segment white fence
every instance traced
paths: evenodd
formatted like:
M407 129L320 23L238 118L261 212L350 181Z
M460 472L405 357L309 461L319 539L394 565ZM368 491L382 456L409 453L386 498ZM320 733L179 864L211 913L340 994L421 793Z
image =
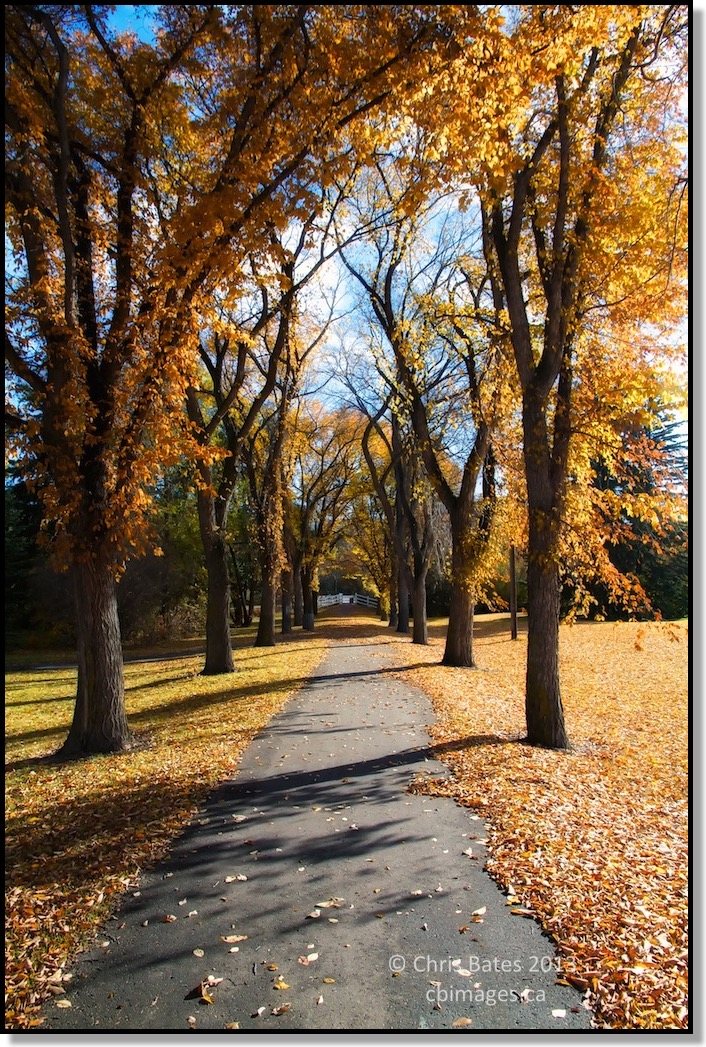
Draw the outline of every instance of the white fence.
M378 598L362 594L347 595L338 593L339 594L324 596L319 596L317 602L318 607L323 607L341 604L356 604L377 609L379 603Z

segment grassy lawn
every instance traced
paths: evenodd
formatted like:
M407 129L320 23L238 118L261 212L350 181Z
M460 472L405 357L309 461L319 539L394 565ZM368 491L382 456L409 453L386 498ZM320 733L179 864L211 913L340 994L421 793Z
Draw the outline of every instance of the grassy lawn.
M688 623L579 623L561 628L561 662L563 699L572 752L562 753L532 748L518 742L525 732L523 695L526 635L511 641L507 616L483 616L478 619L475 652L478 670L451 669L439 666L446 623L433 625L429 649L398 644L398 658L421 665L402 671L405 678L423 688L432 700L438 720L432 731L434 741L449 747L441 756L455 772L451 784L420 780L414 786L420 791L442 791L483 814L490 851L489 870L515 900L514 907L532 910L558 943L568 981L586 991L601 1025L614 1028L679 1029L687 1025L688 749Z
M75 671L71 666L33 671L20 657L6 675L6 913L6 1023L13 1030L40 1024L39 1005L60 989L65 967L114 907L119 893L134 886L140 870L160 857L214 786L237 771L238 759L251 739L315 669L329 643L382 643L401 674L430 694L438 718L431 735L455 774L445 785L423 777L412 786L419 791L442 791L483 814L490 849L489 870L510 893L511 908L532 910L555 939L565 962L565 978L587 992L599 1022L607 1028L676 1029L686 1027L688 686L687 623L582 623L562 629L563 700L573 750L563 754L522 745L525 637L510 641L507 616L481 616L476 627L477 671L440 667L445 622L431 624L429 648L413 646L364 613L341 619L323 614L314 634L296 636L269 649L252 649L253 633L238 633L235 675L202 678L198 640L163 651L138 652L161 660L125 665L129 723L143 745L132 752L59 765L40 762L63 742L73 711ZM67 662L44 654L34 664Z
M41 670L10 668L6 680L6 1028L33 1028L42 1022L37 1010L42 1001L61 990L62 971L70 958L87 942L115 904L116 895L132 886L142 867L158 859L214 786L236 772L240 756L252 738L316 668L329 642L320 634L301 635L270 648L252 648L254 631L237 633L234 675L202 677L203 655L193 653L204 641L187 641L164 651L125 651L129 660L139 655L162 659L125 665L128 718L140 744L134 751L57 765L42 763L40 758L54 752L65 738L73 712L77 671L70 666ZM68 663L68 655L55 652L32 653L12 659L11 665Z

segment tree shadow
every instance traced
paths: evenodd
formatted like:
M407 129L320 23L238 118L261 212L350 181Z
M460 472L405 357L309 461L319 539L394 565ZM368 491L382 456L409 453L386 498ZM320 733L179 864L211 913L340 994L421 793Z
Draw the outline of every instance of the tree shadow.
M516 745L519 740L493 735L472 735L446 742L409 747L401 751L310 770L290 773L281 772L256 778L236 777L209 791L199 786L198 776L183 783L148 781L117 795L114 787L99 787L91 797L76 803L71 798L58 800L42 810L40 820L20 812L7 818L6 886L39 887L57 883L68 884L78 892L92 883L105 869L127 867L134 863L134 854L154 823L177 810L200 803L200 814L179 836L181 848L198 848L213 832L212 818L217 811L229 824L230 833L212 843L205 860L214 860L213 847L227 847L236 827L226 812L255 804L273 821L292 816L282 799L298 799L301 804L366 804L367 808L387 801L413 778L415 764L421 770L425 763L446 753L486 745ZM364 835L345 845L364 848ZM24 766L50 762L45 760L22 761ZM386 775L391 769L403 772L401 776ZM330 850L331 840L328 836L325 846ZM205 824L199 823L203 816L209 817ZM442 766L439 774L450 773Z

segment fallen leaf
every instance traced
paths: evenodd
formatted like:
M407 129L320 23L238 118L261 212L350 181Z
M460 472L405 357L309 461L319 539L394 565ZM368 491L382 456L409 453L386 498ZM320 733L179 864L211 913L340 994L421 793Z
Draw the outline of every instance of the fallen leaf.
M200 958L205 956L204 950L200 948L197 948L193 950L193 955Z
M276 1007L271 1010L271 1014L274 1016L279 1016L288 1012L291 1005L288 1003L283 1004L283 1005Z
M167 915L163 918L161 922L166 923L170 923L175 922L177 921L177 917L173 915L169 914L171 915Z
M188 1016L187 1019L186 1019L191 1028L195 1028L197 1023L196 1022L196 1018L193 1016Z
M552 1016L558 1018L566 1018L566 1009L552 1009Z
M325 984L335 984L335 978L325 977L322 979Z
M467 1027L472 1025L472 1018L462 1016L458 1018L452 1022L452 1027L455 1028Z
M223 1029L240 1029L239 1021L233 1021L225 1024Z
M478 909L473 911L472 915L477 916L481 916L485 914L487 910L487 906L483 906Z
M313 919L317 919L320 918L321 914L320 909L317 908L308 914L307 918Z
M273 985L274 990L286 990L290 988L290 985L287 983L280 977Z
M251 1015L252 1018L256 1018L262 1016L266 1009L263 1005L254 1012Z
M221 940L227 943L233 943L248 940L248 936L235 934L236 935L221 936Z
M324 1001L323 995L319 995L316 1001L317 1006L318 1005L322 1005Z
M60 999L62 1000L57 1000L55 1006L59 1008L72 1008L72 1003L68 1000Z

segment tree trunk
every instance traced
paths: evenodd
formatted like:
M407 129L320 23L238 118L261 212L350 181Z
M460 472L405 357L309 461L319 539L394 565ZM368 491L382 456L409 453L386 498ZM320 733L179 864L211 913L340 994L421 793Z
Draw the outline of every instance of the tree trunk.
M262 568L261 601L260 615L257 634L254 646L258 647L275 645L275 625L276 591L275 572L269 563L263 563Z
M283 635L291 634L292 630L293 583L293 577L291 569L282 570L281 579L282 605L282 614L281 631Z
M294 578L294 626L303 627L304 605L301 564L295 563L293 572Z
M442 664L451 666L475 668L473 652L474 597L471 591L462 584L453 584L451 592L449 622L444 653Z
M301 573L302 583L303 607L303 614L302 625L304 630L309 631L314 630L314 621L315 617L314 606L313 593L311 585L312 580L308 569L303 568Z
M122 649L117 607L116 582L111 571L92 560L74 567L74 588L78 643L78 685L73 721L67 738L57 755L63 757L85 754L117 752L130 748L130 736L126 715Z
M523 397L523 436L529 517L528 550L528 646L525 708L529 743L556 749L569 749L560 690L559 661L560 584L557 554L562 508L562 497L565 469L551 452L544 403L535 389L529 389Z
M389 628L396 629L398 624L398 609L397 605L398 595L398 576L396 564L394 565L391 572L390 581L390 601Z
M398 613L397 632L403 634L409 634L409 589L405 564L400 565L398 577Z
M234 668L230 631L230 578L228 562L229 548L224 536L222 528L218 526L216 500L212 493L200 489L197 500L200 531L204 550L207 575L206 659L202 675L214 675L233 672ZM220 520L224 520L227 513L227 500L220 499L218 511Z
M415 576L412 592L413 627L413 643L424 645L428 644L428 633L426 603L426 578L427 572L425 568L423 571Z
M206 562L208 582L207 596L206 647L206 659L202 675L214 675L233 672L234 668L230 631L230 581L228 565L227 544L221 534L217 532L210 536L206 553Z
M471 527L460 508L450 516L452 535L452 564L449 621L444 654L441 664L460 667L475 667L473 648L474 595L470 581L473 564L465 550L468 546L466 529Z
M541 555L530 555L528 566L528 641L525 708L528 733L527 740L530 744L556 749L569 749L569 743L565 728L564 716L560 690L559 657L560 586L558 565L551 562L547 563Z

